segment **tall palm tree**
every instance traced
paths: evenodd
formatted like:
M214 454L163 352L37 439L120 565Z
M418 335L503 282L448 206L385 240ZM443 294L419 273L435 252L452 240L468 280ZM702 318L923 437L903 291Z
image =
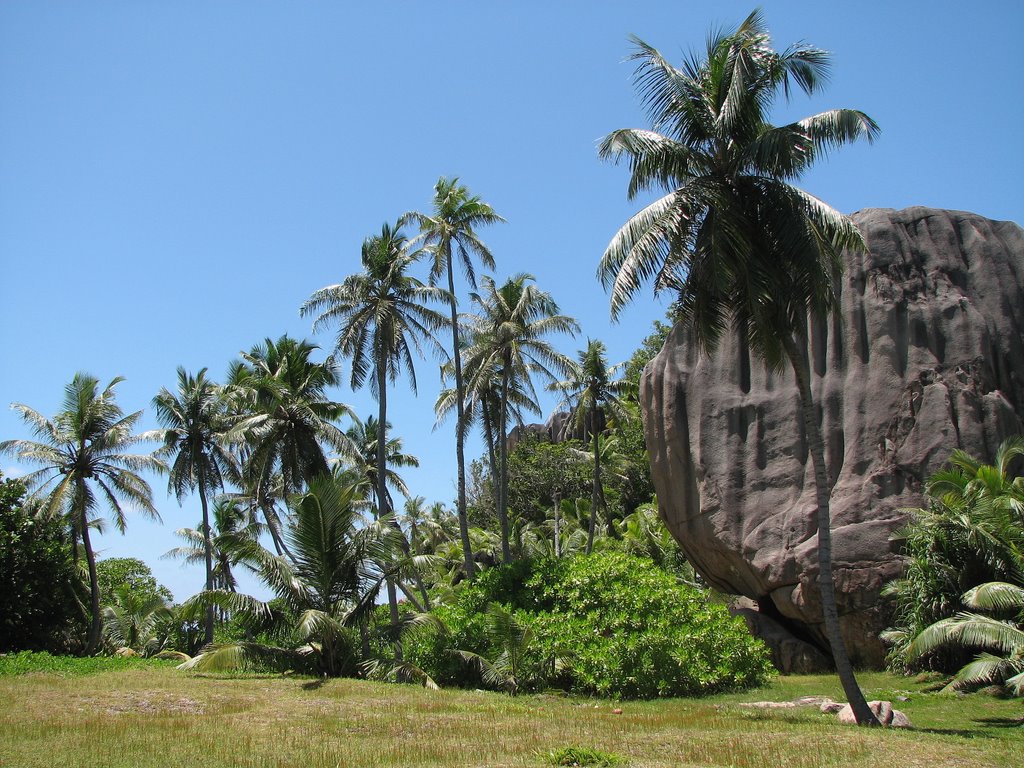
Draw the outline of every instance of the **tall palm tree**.
M602 341L589 339L587 347L578 353L578 361L572 364L569 378L553 385L554 389L564 392L571 409L573 422L576 428L582 432L585 441L589 431L592 441L593 471L591 509L586 554L592 553L596 525L598 505L604 507L607 516L601 477L601 448L599 441L604 424L611 420L622 422L631 416L624 401L619 398L631 388L625 379L613 379L616 373L624 364L608 366L605 346Z
M489 276L482 277L482 293L472 293L472 299L481 312L471 320L473 346L466 351L466 372L472 372L472 389L487 388L497 380L500 384L495 428L498 453L498 513L501 530L502 558L507 564L511 559L508 513L507 443L508 421L512 402L511 393L518 392L520 386L536 400L531 376L536 373L554 382L571 367L570 360L557 351L545 337L551 334L564 333L575 335L580 328L575 320L559 313L558 307L550 295L530 283L534 277L522 272L510 278L499 288Z
M143 411L125 415L115 399L115 386L124 379L116 377L101 391L95 377L79 371L66 387L61 411L51 420L26 405L16 403L12 405L40 440L12 440L0 442L0 452L42 467L21 479L31 492L30 501L39 504L39 513L46 517L63 516L71 529L73 542L81 541L86 557L90 583L91 619L85 651L86 656L93 653L100 647L102 624L100 593L95 556L90 537L90 528L101 529L104 520L96 515L102 496L112 513L115 527L123 533L127 525L122 503L127 502L158 521L159 515L153 504L150 486L137 472L144 471L163 471L167 466L155 456L124 453L142 441L156 439L152 433L132 434Z
M195 377L180 366L177 370L178 384L176 393L163 388L152 401L158 421L164 426L162 454L173 458L170 466L168 492L174 493L180 505L188 492L198 491L202 512L202 536L206 571L205 590L214 588L214 568L209 509L209 496L213 490L224 487L224 475L236 475L233 459L223 440L229 429L228 414L220 387L206 377L205 367ZM204 643L213 642L214 613L211 605L205 618Z
M379 517L389 516L391 512L387 487L387 384L395 382L401 373L406 372L412 392L417 392L412 352L422 353L423 343L439 348L433 333L445 325L445 316L427 306L428 302L444 300L447 296L443 290L425 284L407 273L415 259L399 226L384 224L380 235L367 238L363 243L361 257L363 271L348 277L341 283L318 289L300 308L302 317L318 312L313 324L314 332L334 323L339 327L333 351L351 360L351 386L358 390L369 377L371 392L378 402L376 449L376 497ZM387 581L393 626L398 624L397 601L393 580Z
M452 337L452 358L456 391L457 506L465 568L470 579L475 573L468 523L466 500L466 479L464 450L466 423L464 411L465 389L462 369L460 336L453 262L457 256L470 287L476 288L475 270L472 258L474 253L486 268L494 269L493 255L476 233L475 228L505 221L489 205L470 193L458 178L449 179L441 177L435 186L431 213L408 212L400 220L402 224L411 223L420 226L418 240L423 243L423 249L431 258L430 280L432 284L443 278L447 279Z
M336 364L330 357L320 364L311 360L312 354L318 347L304 340L295 340L284 334L276 342L268 338L231 365L228 376L228 389L236 419L228 438L241 446L244 459L243 478L266 515L269 528L279 551L286 550L273 501L274 489L279 488L282 499L298 491L314 477L329 474L329 467L323 444L341 453L350 447L345 434L334 422L353 413L349 407L328 397L327 390L340 382Z
M498 435L499 411L502 407L502 378L500 374L487 377L472 369L479 360L469 361L469 368L464 369L464 380L467 384L463 413L466 429L479 421L486 450L487 462L491 476L495 510L500 506L499 487L498 440L503 438ZM518 424L523 423L525 414L541 415L542 411L536 399L536 392L529 389L531 385L518 377L512 377L508 383L505 393L506 420L510 417ZM456 408L457 389L446 387L440 393L434 405L439 424ZM480 347L475 336L476 330L471 325L462 339L465 351ZM454 373L450 361L441 368L442 381L446 382Z
M653 279L655 291L670 290L677 296L680 315L700 348L711 351L727 328L745 335L751 348L772 368L780 371L788 360L795 374L814 471L816 494L820 585L826 630L839 675L859 723L876 723L856 683L840 633L832 574L828 479L820 430L812 401L809 366L801 351L807 336L807 316L823 317L838 309L834 286L842 265L842 249L864 250L863 238L849 219L791 183L829 150L860 138L874 139L879 127L863 112L844 109L827 111L781 127L770 124L767 113L780 89L788 97L793 85L812 95L828 80L829 55L824 51L801 43L776 53L759 11L755 11L733 32L710 35L705 58L692 56L676 69L658 51L637 39L635 82L654 130L626 129L613 132L601 141L600 156L612 160L627 159L630 168L629 197L655 187L668 192L633 216L609 242L597 273L610 292L613 318L647 280Z

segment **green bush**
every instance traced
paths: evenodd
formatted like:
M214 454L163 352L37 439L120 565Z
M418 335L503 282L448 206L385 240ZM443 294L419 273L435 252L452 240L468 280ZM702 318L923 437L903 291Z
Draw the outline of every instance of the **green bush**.
M412 635L406 645L407 656L440 684L476 685L479 679L451 651L466 650L490 657L497 649L488 647L483 616L489 602L499 602L515 612L518 623L531 625L536 636L530 655L546 674L546 684L562 686L577 693L626 698L645 698L702 694L763 684L772 671L764 645L749 635L742 621L729 615L726 607L710 602L703 591L678 584L672 576L643 559L611 552L556 560L522 561L486 572L460 593L456 602L435 611L447 633L435 629Z
M55 656L45 652L22 651L17 653L4 654L0 655L0 678L32 673L47 673L65 676L80 676L118 670L160 667L174 667L178 662L169 660L147 659L139 657L85 657Z
M35 518L23 505L26 489L20 481L3 478L0 473L0 652L27 650L43 650L61 652L77 650L85 626L84 615L79 596L83 591L73 560L71 546L60 520Z

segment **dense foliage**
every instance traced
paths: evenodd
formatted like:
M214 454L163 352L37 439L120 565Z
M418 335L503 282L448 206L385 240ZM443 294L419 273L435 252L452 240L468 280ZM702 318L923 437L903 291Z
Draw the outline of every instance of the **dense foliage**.
M174 661L155 659L144 659L132 656L90 657L81 658L53 655L45 651L35 652L27 650L0 656L0 678L33 673L57 674L66 677L74 677L120 670L158 667L170 667L174 665Z
M534 637L525 662L531 669L522 678L534 687L559 686L580 693L632 698L701 694L761 684L770 673L767 653L759 641L750 637L741 621L730 616L725 606L710 602L706 593L682 584L646 560L616 552L560 559L525 560L486 572L460 593L454 604L436 609L440 621L408 636L406 656L440 684L477 685L476 671L452 651L470 651L489 659L501 654L487 628L489 606L499 603L512 612L520 625L530 627Z
M997 451L994 464L988 465L962 451L953 451L949 466L928 479L928 507L911 511L911 521L902 534L907 562L904 576L887 587L887 592L895 601L897 625L884 636L894 645L891 657L894 666L909 668L931 667L951 672L960 667L953 680L954 687L1005 681L1018 695L1024 694L1024 478L1015 471L1024 455L1024 438L1018 436L1006 440ZM966 665L967 658L980 649L984 652Z
M81 581L77 574L65 528L58 519L33 517L22 505L26 488L18 480L4 479L0 475L0 653L22 649L62 651L71 650L81 629L84 616L78 593L81 589Z

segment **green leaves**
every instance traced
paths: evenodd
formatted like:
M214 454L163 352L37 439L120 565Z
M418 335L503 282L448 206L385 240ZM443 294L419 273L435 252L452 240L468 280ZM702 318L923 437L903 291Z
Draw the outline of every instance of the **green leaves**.
M406 643L406 656L442 684L476 684L463 668L453 665L449 649L460 649L459 658L472 661L496 685L511 686L510 675L520 689L535 686L561 686L581 694L640 698L699 694L758 684L771 672L767 653L761 642L750 637L742 620L731 617L724 606L711 603L700 590L679 585L673 577L644 560L613 552L553 560L519 561L510 566L489 570L460 592L454 604L438 609L446 631L432 631L428 625L415 633Z

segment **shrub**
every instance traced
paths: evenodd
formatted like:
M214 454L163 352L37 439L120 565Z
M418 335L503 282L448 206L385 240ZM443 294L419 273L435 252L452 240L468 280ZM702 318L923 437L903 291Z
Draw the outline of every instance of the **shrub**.
M45 652L22 651L17 653L0 654L0 678L32 673L47 673L65 676L81 676L103 672L156 667L174 667L177 662L173 661L126 656L98 657L83 657L55 656Z
M477 685L477 677L451 652L457 648L490 657L497 649L488 646L483 611L494 601L513 611L517 622L533 628L534 640L531 655L539 669L546 670L545 684L563 686L577 693L628 698L692 695L757 685L766 681L771 669L764 645L749 635L742 621L730 616L726 608L709 601L703 591L682 585L648 560L612 552L570 558L522 561L486 572L461 592L454 604L436 609L436 615L445 628L412 635L406 646L407 656L440 684Z
M26 488L19 480L5 479L0 474L0 651L35 650L66 651L76 649L84 626L84 616L76 590L81 591L81 583L76 573L71 548L60 520L35 518L22 506Z

